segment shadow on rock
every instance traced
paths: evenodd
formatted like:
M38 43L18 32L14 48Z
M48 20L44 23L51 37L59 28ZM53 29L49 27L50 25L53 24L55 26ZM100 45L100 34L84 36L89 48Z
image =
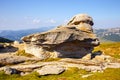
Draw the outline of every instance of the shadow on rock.
M95 51L95 52L91 54L91 59L92 59L99 55L102 55L102 51Z
M12 46L8 46L6 47L0 48L0 53L6 53L11 52L15 52L19 49L17 48Z

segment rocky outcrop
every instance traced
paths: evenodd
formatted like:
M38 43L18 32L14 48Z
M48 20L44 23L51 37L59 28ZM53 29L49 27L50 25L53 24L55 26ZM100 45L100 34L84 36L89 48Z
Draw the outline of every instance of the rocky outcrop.
M34 57L34 56L32 57L18 56L14 53L6 53L0 54L0 71L4 71L6 75L7 74L10 75L14 74L18 74L22 76L29 74L35 71L36 72L40 75L58 74L60 74L65 71L72 67L75 67L79 69L83 69L90 72L102 72L107 68L120 68L120 60L114 58L107 55L103 54L99 51L97 52L95 52L91 54L88 54L82 58L78 59L69 58L51 59L42 60L39 58ZM87 76L82 76L85 77Z
M0 53L0 66L9 65L16 64L20 63L25 62L26 58L27 57L22 57L20 56L21 57L17 56L13 55L15 56L9 55L1 55ZM18 58L19 58L19 59L18 60Z
M13 65L23 63L26 61L35 61L33 60L38 61L41 59L33 57L28 58L30 57L20 56L15 55L15 53L1 53L0 56L0 67L8 65Z
M36 72L40 74L38 75L43 75L56 74L60 74L65 71L72 67L75 67L79 69L83 69L90 72L102 72L107 68L120 68L120 64L119 60L114 61L114 59L113 61L111 56L111 59L109 55L109 59L106 55L103 56L106 56L107 59L102 61L101 63L101 60L97 60L93 58L94 59L89 60L81 59L65 58L61 59L57 61L50 61L46 62L39 60L35 59L32 61L30 61L26 58L27 61L21 64L20 62L20 64L8 65L1 67L0 66L0 71L4 71L5 73L6 74L10 74L8 75L15 74L20 74L22 76L29 74L30 74L30 73L35 71ZM95 58L98 56L102 56L101 57L104 55L98 55ZM12 59L14 60L13 57ZM19 57L18 60L20 59Z
M93 22L92 18L89 16L85 14L79 14L81 15L77 15L70 20L67 25L63 26L60 26L52 30L45 32L33 34L23 37L22 39L25 44L25 49L26 53L29 53L34 55L42 59L50 58L61 57L67 57L80 58L84 56L89 53L91 53L94 47L99 45L99 41L93 32L92 28Z

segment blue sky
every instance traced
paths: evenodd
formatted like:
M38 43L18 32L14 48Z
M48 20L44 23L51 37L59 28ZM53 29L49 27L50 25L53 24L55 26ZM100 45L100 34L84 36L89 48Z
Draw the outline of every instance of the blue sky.
M57 26L63 24L64 24L73 16L77 14L84 13L86 13L93 17L95 25L92 27L97 28L105 28L120 27L120 0L0 0L0 30L18 30L23 29L38 28L42 27L44 28L48 26Z

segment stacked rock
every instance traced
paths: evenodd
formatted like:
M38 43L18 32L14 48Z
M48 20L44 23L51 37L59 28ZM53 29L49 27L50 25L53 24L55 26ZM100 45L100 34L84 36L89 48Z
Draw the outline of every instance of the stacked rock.
M50 58L63 57L61 58L65 57L70 58L70 57L75 58L80 58L86 55L87 54L92 53L92 51L94 47L99 45L100 42L99 41L95 34L93 32L92 26L94 25L93 20L89 15L85 14L80 14L75 16L64 26L60 26L52 30L45 32L33 34L23 37L22 39L25 44L25 49L26 53L29 53L34 55L42 59Z

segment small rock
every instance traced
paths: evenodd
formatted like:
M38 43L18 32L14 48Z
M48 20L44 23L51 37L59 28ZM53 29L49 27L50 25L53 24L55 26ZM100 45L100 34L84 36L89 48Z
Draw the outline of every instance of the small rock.
M5 74L11 75L12 74L18 74L20 72L17 70L9 67L5 67L4 70Z
M102 72L103 70L103 68L99 66L87 66L84 68L86 71L95 72Z
M56 74L59 74L65 71L65 68L61 66L55 65L47 65L43 67L39 70L36 71L41 75Z
M93 57L93 60L103 62L110 62L111 57L106 55L97 55L97 57L96 55L94 59Z
M88 74L86 75L82 75L82 78L84 78L94 75L92 74Z
M30 72L21 72L20 75L23 76L30 74Z

